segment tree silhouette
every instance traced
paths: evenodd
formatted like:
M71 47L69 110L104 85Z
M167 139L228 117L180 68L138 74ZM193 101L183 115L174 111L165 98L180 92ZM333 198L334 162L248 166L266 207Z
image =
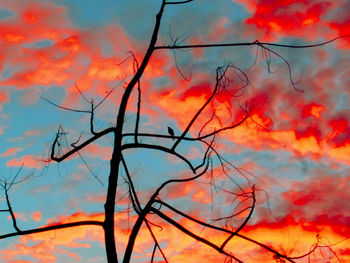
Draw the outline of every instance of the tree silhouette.
M162 18L167 8L188 4L194 0L180 1L170 1L162 0L158 12L155 17L155 23L148 47L140 63L131 51L128 59L132 61L134 73L130 81L126 81L116 116L115 125L99 131L95 129L95 112L107 100L113 90L97 103L82 96L89 105L90 110L80 110L61 106L43 97L43 99L61 109L89 114L90 124L90 136L86 139L79 137L68 143L67 132L60 125L50 148L49 161L62 162L77 154L87 146L108 135L113 135L112 150L104 208L105 221L88 220L57 224L26 230L19 229L8 194L17 177L10 181L4 180L1 185L6 197L7 208L0 211L10 213L15 231L1 236L0 239L80 226L99 226L104 234L107 262L118 262L118 258L125 263L130 262L137 237L142 229L146 229L153 239L154 247L149 260L153 263L159 255L164 262L170 262L164 249L165 245L161 244L154 229L163 228L158 224L167 224L200 243L212 249L213 253L223 254L226 258L226 262L245 262L247 258L241 258L239 254L229 243L233 240L242 240L270 253L273 260L277 262L297 262L301 259L306 258L316 250L327 246L321 243L318 236L310 249L301 255L295 255L262 243L242 233L242 231L252 219L257 203L257 195L264 192L230 161L223 155L218 139L249 120L256 105L248 101L240 102L237 109L225 109L230 118L225 120L220 114L221 96L228 96L232 99L239 99L250 82L246 70L231 62L217 68L209 95L188 120L185 126L175 132L173 128L164 124L164 133L140 131L142 91L141 80L153 54L161 50L167 51L240 47L255 47L257 56L262 53L269 72L274 73L271 69L271 58L278 59L287 70L290 86L297 96L302 91L294 80L289 62L274 48L285 49L301 49L314 48L336 41L339 37L322 43L307 45L296 45L269 43L256 41L241 43L207 43L191 45L180 45L177 38L167 45L162 45L157 41ZM165 176L156 183L152 192L145 198L137 189L132 173L126 152L132 149L144 149L159 152L176 160L186 166L188 171L171 178ZM198 180L202 180L203 185L216 191L231 201L232 208L218 207L214 204L215 209L222 209L222 216L205 220L170 202L166 197L166 191L172 187L181 188L190 183L199 183ZM118 256L116 245L118 237L115 233L119 226L115 224L117 196L122 189L126 190L131 206L129 213L136 216L124 250L120 250ZM132 96L135 96L137 104L136 111L132 113L135 120L132 130L125 127L126 117ZM188 145L196 146L202 155L194 161L187 154ZM219 242L212 241L210 237L203 234L206 230L210 233L220 233L226 237ZM201 229L200 233L181 224L184 220ZM223 186L216 183L217 177L225 178L227 184ZM240 176L239 180L233 175L232 170ZM177 65L180 75L185 76Z

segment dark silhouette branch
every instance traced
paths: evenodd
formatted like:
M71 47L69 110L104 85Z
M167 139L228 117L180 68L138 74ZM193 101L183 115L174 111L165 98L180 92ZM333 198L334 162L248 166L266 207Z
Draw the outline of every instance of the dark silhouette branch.
M266 47L262 44L260 44L259 47L263 48L263 50L268 52L268 54L272 53L273 54L279 58L284 62L288 69L288 73L290 81L290 82L295 90L299 92L303 92L303 90L302 89L298 89L295 84L296 84L292 77L292 70L290 65L288 61L282 56L276 52L271 49ZM270 72L270 65L268 61L268 69Z
M157 247L156 243L155 242L152 253L151 260L150 262L153 263L154 261L155 254Z
M41 96L41 100L42 99L52 105L60 109L69 111L73 112L82 113L91 113L91 111L83 110L75 109L67 107L62 106L51 101Z
M193 173L197 172L195 170L195 169L189 160L180 154L166 147L158 145L147 144L143 143L128 143L130 144L125 144L121 146L121 149L122 151L128 149L137 148L150 149L162 151L166 153L171 154L177 157L183 161L189 166Z
M172 5L183 4L195 1L193 0L188 0L184 1L172 2L167 2L164 4L168 5Z
M123 156L123 154L121 154L121 159L124 170L127 177L127 181L129 185L130 189L131 198L135 201L134 208L136 212L140 213L142 209L142 208L138 199L136 190L135 188L130 174L125 160Z
M121 159L125 172L127 176L128 182L130 189L130 198L131 198L134 209L140 216L142 212L142 208L139 200L138 199L137 194L130 174L125 160L123 156L124 155L121 155ZM156 250L156 248L158 248L163 257L166 263L167 262L168 262L165 255L160 246L154 234L148 221L146 219L145 221L146 225L153 239L155 244L155 248L152 254L152 256L151 263L153 260L154 254Z
M23 168L24 164L22 162L22 164L19 169L18 169L16 174L13 178L9 184L6 178L3 183L2 181L0 184L0 186L3 188L5 195L6 202L8 209L6 209L0 210L0 212L9 212L11 217L13 227L17 232L21 232L17 224L17 222L15 214L11 205L8 192L13 185L21 182L30 177L28 176L26 177L16 181L16 180L20 173Z
M178 40L171 37L172 45L157 45L158 33L161 25L161 21L166 5L180 5L190 3L194 0L180 1L170 1L162 0L159 10L156 16L152 34L148 47L140 64L132 52L122 63L132 58L133 75L129 83L124 78L120 83L124 83L124 90L116 116L116 125L96 133L94 127L95 110L107 99L117 86L113 87L96 106L93 100L89 101L75 83L77 89L84 101L90 104L90 110L81 110L61 106L43 98L47 102L61 109L76 112L90 114L90 130L92 137L80 143L81 136L74 142L70 144L71 148L63 152L62 140L66 138L63 128L59 127L50 150L50 157L52 161L60 162L77 153L94 177L99 180L82 157L79 151L98 139L112 132L114 137L106 197L104 208L105 220L101 222L97 221L83 221L22 231L17 226L15 215L12 210L7 192L9 188L5 183L5 194L9 209L0 210L0 212L10 212L16 233L0 236L0 239L11 236L22 235L84 225L97 225L103 227L105 238L106 253L108 262L118 262L115 237L115 207L119 175L120 171L125 171L125 185L130 203L128 207L132 212L131 205L138 217L131 231L123 257L123 263L129 263L137 237L142 225L146 226L154 242L151 258L153 263L158 248L166 263L167 259L152 229L153 226L160 227L150 221L148 215L153 214L161 218L187 235L227 256L229 260L239 262L243 261L224 249L235 236L252 243L274 254L275 260L296 262L292 260L308 256L319 247L319 239L309 252L299 257L289 257L268 246L241 234L242 230L251 218L256 205L255 186L243 172L220 155L215 146L216 137L223 132L231 130L243 124L251 114L251 107L242 108L243 114L228 125L220 117L219 110L216 105L221 102L217 97L222 91L234 98L241 96L249 84L248 76L245 71L232 64L217 68L214 88L210 95L197 111L179 136L175 136L172 128L168 128L170 135L140 133L141 104L142 98L141 78L155 50L171 50L174 54L175 65L182 77L186 79L178 66L175 50L226 47L239 47L248 46L257 48L255 64L260 50L266 63L268 72L272 74L271 59L276 57L287 66L290 81L296 91L302 91L296 87L289 61L271 48L293 48L297 49L319 47L348 36L340 36L324 42L310 45L291 45L263 42L221 43L190 45L181 45ZM230 219L236 218L249 210L248 214L235 231L203 222L173 207L160 199L159 193L171 184L181 184L201 178L205 173L209 178L211 187L221 190L234 197L234 202L241 201L230 215L216 219L216 221L226 220L226 228ZM146 203L140 202L133 180L122 152L129 149L147 149L159 151L176 157L186 164L193 174L187 178L176 178L161 182ZM223 232L229 236L219 246L200 236L191 231L161 211L161 207L165 207L173 212L201 226ZM202 152L200 162L197 166L182 154L175 151L177 147L183 141L191 141L200 145ZM134 133L124 133L125 118L131 93L137 95L137 106ZM237 193L215 185L215 176L214 171L216 164L213 159L218 163L223 172L241 192ZM209 107L213 114L207 119L199 130L198 135L193 138L187 135L195 123ZM228 172L233 167L249 184L252 188L251 192L246 191ZM175 141L171 148L159 144L141 143L143 138L155 138ZM229 88L232 82L229 77L228 69L232 71L242 84L230 92ZM210 124L217 121L221 128L211 131L207 131ZM229 106L225 106L231 121L234 115ZM122 139L132 136L134 143L128 143ZM250 205L241 209L240 205L249 201ZM65 145L69 145L66 139Z
M61 229L75 227L93 225L103 227L103 222L86 220L87 221L80 221L69 223L61 223L58 225L46 226L28 230L23 230L19 232L16 232L3 235L0 235L0 239L3 239L11 237L18 236L33 234L38 233Z
M137 134L138 134L140 118L141 102L141 85L140 78L137 82L137 108L135 124L135 132L134 139L135 143L138 143ZM132 51L129 51L130 55L130 56L132 59L133 60L132 63L134 73L135 75L139 68L139 64L136 58L136 57Z
M159 203L163 206L165 206L173 211L178 214L194 222L206 227L223 232L227 233L231 235L234 233L234 232L224 228L218 227L212 224L206 223L199 220L190 216L183 212L179 210L160 200L156 200L157 203ZM243 239L251 242L269 251L280 257L285 259L290 262L296 262L291 258L281 254L277 251L272 248L271 248L266 245L255 240L245 236L237 232L236 234L234 235Z
M18 232L20 232L22 231L18 228L16 218L11 205L8 194L8 189L9 189L7 184L5 182L4 188L6 199L7 204L8 208L8 212L10 213L14 229Z
M138 143L138 139L137 138L139 130L140 115L141 101L141 95L140 80L137 85L138 96L137 107L136 121L135 126L135 143Z
M341 35L326 41L314 44L304 45L296 45L282 44L266 42L262 42L256 41L252 42L232 43L219 43L207 44L185 45L173 45L157 46L156 45L155 50L164 49L186 49L207 48L230 47L254 46L258 46L262 45L265 46L269 46L285 48L300 49L309 48L313 48L323 46L331 43L334 42L339 39L350 37L350 35Z
M207 134L203 135L199 135L196 139L197 140L202 140L212 136L220 133L224 131L233 129L241 125L247 120L250 115L249 113L246 113L244 117L238 122L231 125L232 126L227 126L219 129Z
M204 238L201 237L195 234L184 227L171 218L167 216L158 210L154 208L151 208L152 213L153 212L166 221L177 228L178 229L183 232L187 235L204 244L211 247L216 250L220 253L225 255L235 260L240 263L243 263L243 261L242 261L233 255L225 251L218 246Z
M55 152L56 146L60 137L63 133L59 129L57 133L53 143L51 147L51 152L50 156L51 160L58 162L60 162L66 159L77 152L96 140L109 133L114 132L115 132L115 128L108 128L98 133L97 133L92 137L77 146L76 147L74 143L72 146L74 145L74 148L66 153L60 156L56 156Z
M88 164L78 150L77 153L79 157L92 176L103 186L104 186L104 184L98 177L92 169Z
M111 167L108 182L108 186L105 205L105 223L104 227L105 233L105 239L107 258L108 262L117 262L117 255L115 246L114 227L114 221L115 199L117 188L119 169L119 165L121 160L122 148L122 135L124 124L124 120L128 102L131 93L134 87L139 81L149 62L158 38L158 34L165 5L165 0L163 0L158 13L156 16L156 20L150 42L147 50L143 58L141 63L133 77L126 87L122 97L117 117L114 138L114 146L111 161ZM131 251L125 251L124 260L123 262L129 262L130 260ZM141 226L143 220L140 223Z
M165 182L160 186L156 190L140 213L138 218L134 225L130 235L129 238L124 257L123 262L124 263L130 262L130 260L134 244L138 233L140 229L142 224L146 219L147 214L151 211L153 203L156 202L156 199L162 189L166 186L171 183L178 183L191 181L196 179L202 176L207 171L208 167L208 164L205 169L200 173L199 174L189 178L179 179L172 179Z
M225 249L224 248L231 239L246 226L246 225L250 219L253 213L255 206L256 202L255 191L255 186L253 186L252 189L251 197L253 201L252 205L248 208L250 208L250 211L248 215L245 219L243 223L225 240L220 247L221 249ZM233 215L232 217L236 216L237 215Z
M95 109L94 104L92 99L90 103L91 104L91 108L90 121L90 130L91 134L96 135L99 133L95 132L94 127L94 111Z
M198 117L203 111L210 102L214 97L219 87L220 83L220 82L224 76L225 72L226 72L227 68L218 67L216 71L216 82L215 87L211 95L198 111L196 113L187 126L179 138L177 139L172 148L173 151L182 140L186 135L193 124Z

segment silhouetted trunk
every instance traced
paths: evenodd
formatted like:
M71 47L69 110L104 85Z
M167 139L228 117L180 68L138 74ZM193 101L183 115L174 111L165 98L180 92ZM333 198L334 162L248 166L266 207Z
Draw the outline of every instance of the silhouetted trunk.
M121 160L121 147L123 126L128 100L132 90L140 79L149 61L154 49L157 39L161 19L165 4L164 0L156 17L156 21L149 46L140 66L132 79L127 86L123 95L118 114L114 142L114 146L111 161L111 166L108 184L105 207L105 219L104 226L107 261L110 263L118 262L115 243L114 228L114 211L119 169L119 165Z

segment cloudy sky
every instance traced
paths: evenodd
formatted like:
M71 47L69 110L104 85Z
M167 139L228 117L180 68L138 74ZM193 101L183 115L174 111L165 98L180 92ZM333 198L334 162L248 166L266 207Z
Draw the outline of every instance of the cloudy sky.
M206 222L238 213L232 220L216 220L216 225L236 228L247 215L252 200L232 193L248 191L253 184L256 188L256 205L253 216L242 233L293 257L308 253L318 240L320 247L310 255L311 262L350 262L350 175L350 60L350 37L345 37L316 48L295 49L268 46L269 50L256 46L174 50L159 49L154 52L141 80L142 98L140 132L167 135L168 125L179 136L200 106L210 97L215 85L215 71L220 66L231 65L227 72L228 83L192 127L188 135L197 136L199 130L207 133L239 121L247 110L250 114L249 118L237 128L224 132L215 138L215 147L230 164L223 172L217 158L213 158L213 172L196 181L181 185L173 185L162 192L161 199ZM51 146L58 129L65 133L60 142L62 152L69 150L69 145L90 138L90 115L91 101L96 105L94 128L100 130L113 126L124 88L134 73L132 54L139 63L147 49L161 0L89 0L0 0L0 174L2 185L18 175L8 193L20 229L24 230L56 223L83 220L102 220L113 137L108 135L93 143L67 160L58 164L49 160ZM347 0L196 0L187 4L166 6L156 46L219 43L250 43L256 41L295 45L317 44L350 33L350 5ZM0 261L5 262L105 262L103 229L91 226L5 239L0 242ZM141 202L146 202L151 193L166 179L188 176L188 168L172 156L148 150L127 150L125 156ZM213 250L197 243L155 216L151 216L154 231L170 262L211 262L215 258L225 259ZM121 255L136 216L130 209L125 173L122 172L116 206L117 248ZM227 249L246 262L274 262L272 254L249 242L237 238L230 241ZM139 233L132 262L149 262L154 241L145 228ZM180 223L216 243L226 239L224 234L206 230L164 209ZM177 150L195 163L200 163L205 148L198 144L182 143ZM124 133L133 132L137 106L137 91L131 95L125 120ZM1 234L14 232L9 212L1 212ZM172 140L140 138L144 141L171 147ZM0 209L7 209L5 190L0 191ZM159 251L155 259L163 260ZM70 112L61 108L75 109ZM126 135L125 142L131 141Z

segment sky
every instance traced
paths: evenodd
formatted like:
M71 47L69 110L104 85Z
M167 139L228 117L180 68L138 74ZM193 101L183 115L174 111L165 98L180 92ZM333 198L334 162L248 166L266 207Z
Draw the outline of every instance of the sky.
M350 262L350 256L350 66L350 37L344 37L326 45L305 49L292 49L269 46L271 52L255 46L155 51L141 79L142 98L140 132L166 134L169 125L178 136L202 104L209 98L214 87L216 68L230 64L227 88L221 91L192 127L189 134L195 137L204 125L202 132L209 132L238 121L247 109L251 114L243 124L216 137L215 146L222 156L233 165L222 171L218 159L213 158L213 174L182 185L171 185L161 193L162 200L204 221L227 217L251 206L251 198L235 197L232 193L249 190L253 184L256 189L256 205L252 218L241 233L266 244L290 256L300 256L311 250L318 240L320 247L302 262ZM113 137L107 134L64 162L56 163L49 160L51 146L58 129L65 132L61 152L67 151L71 143L91 138L89 114L64 110L54 105L89 112L91 100L96 105L103 100L95 113L94 128L100 130L113 126L124 89L134 72L131 54L140 62L147 48L161 0L109 0L24 0L18 1L0 0L0 176L2 184L18 177L8 193L20 229L24 230L58 223L82 220L102 220ZM346 0L219 0L196 0L187 4L166 6L156 46L219 43L264 42L297 45L317 44L343 35L350 35L350 3ZM106 262L103 229L91 226L42 233L0 240L0 262ZM172 156L149 150L126 150L125 157L142 203L167 179L189 176L188 167ZM154 215L149 216L154 231L170 262L210 262L226 259L212 249L200 244ZM136 216L131 208L125 176L122 172L116 206L117 250L121 255ZM230 241L227 248L245 262L275 262L272 254L255 245L237 237ZM136 243L132 262L149 262L154 243L147 229L142 229ZM207 230L162 208L184 226L218 244L227 237L221 233ZM198 165L205 150L200 144L183 142L177 150ZM133 132L136 114L137 93L133 91L128 105L124 133ZM1 234L14 232L9 212L0 212ZM217 220L216 225L236 228L248 214L243 212L231 220ZM172 140L140 138L145 142L171 146ZM4 189L0 189L0 209L7 209ZM155 258L162 263L159 250Z

